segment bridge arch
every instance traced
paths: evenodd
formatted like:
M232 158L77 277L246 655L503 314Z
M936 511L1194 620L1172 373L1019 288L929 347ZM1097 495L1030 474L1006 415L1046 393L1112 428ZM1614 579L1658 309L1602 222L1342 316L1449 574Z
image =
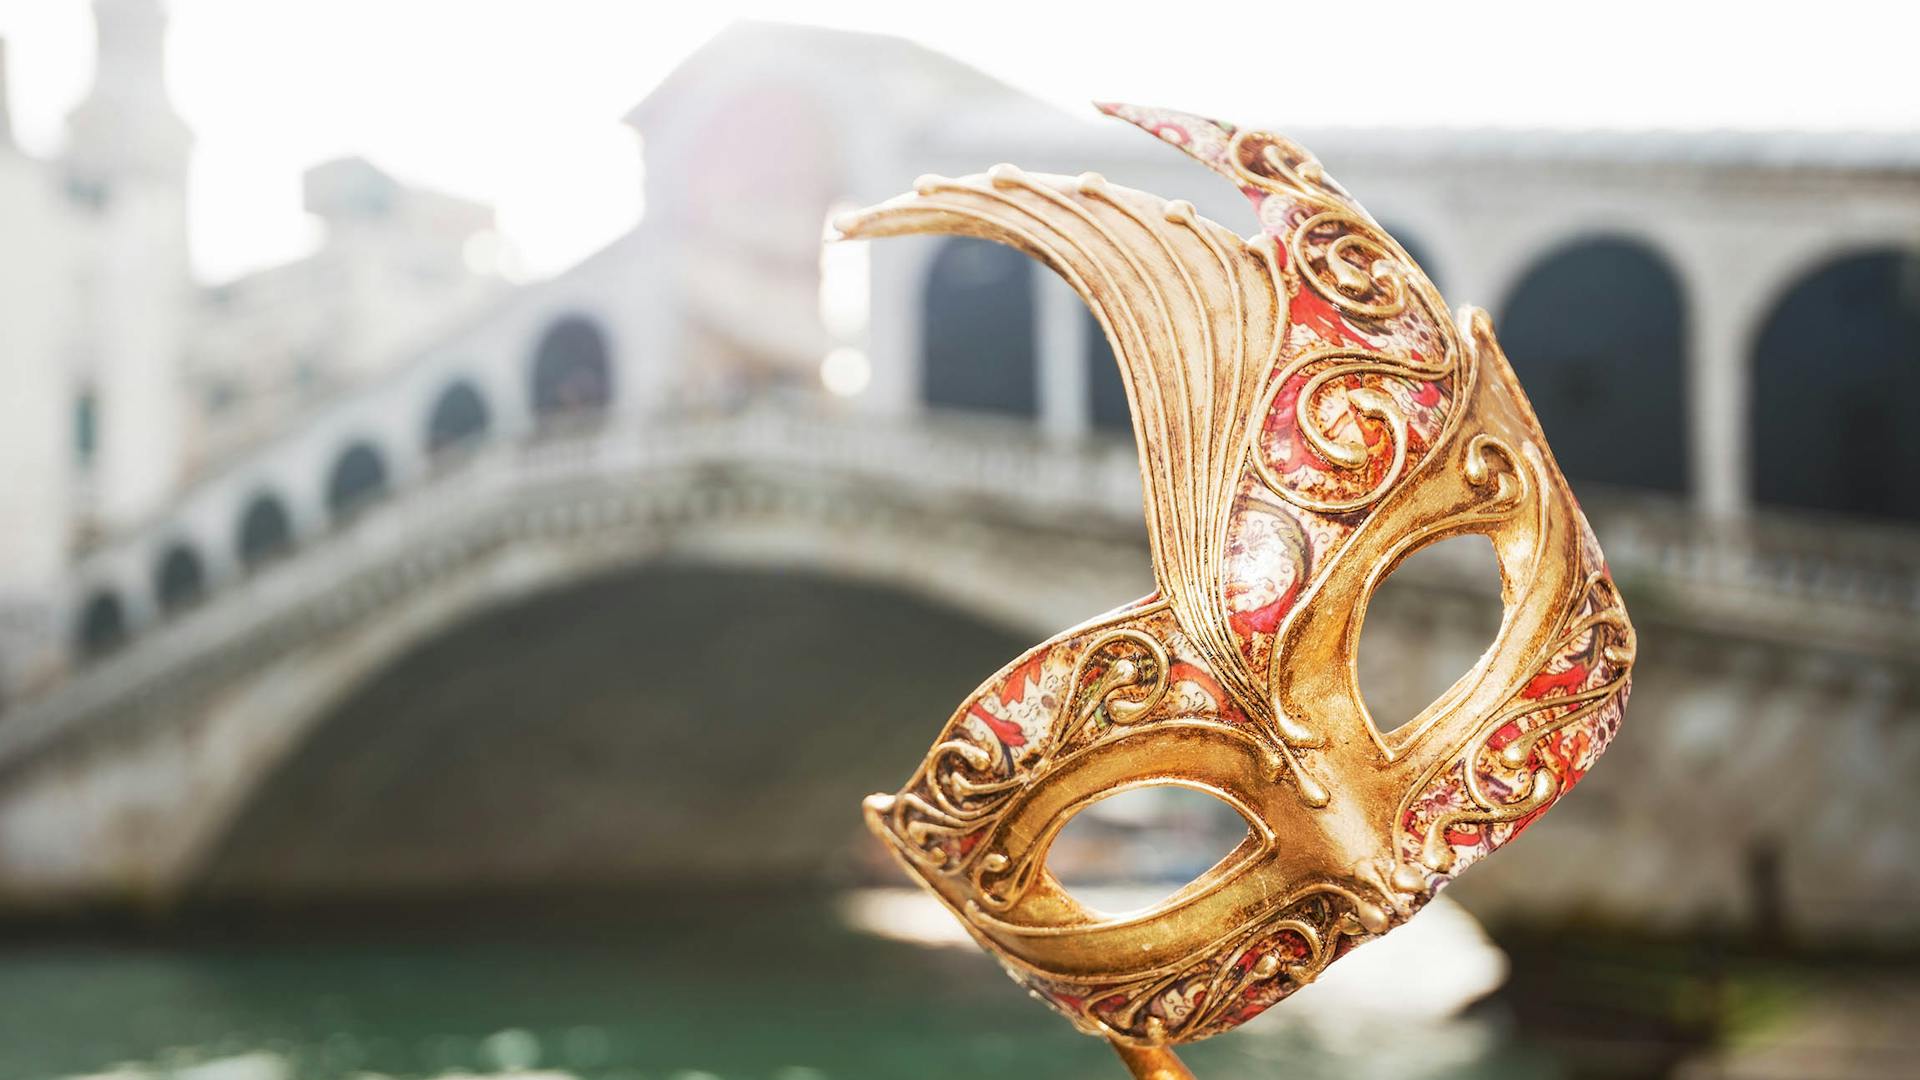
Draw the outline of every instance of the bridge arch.
M1017 643L989 659L952 668L961 683L923 725L891 718L913 749L861 784L888 785L910 770L954 700L1029 642L1150 591L1152 583L1138 516L1137 466L1129 452L1027 460L1027 444L1006 424L991 453L960 433L878 431L742 416L729 436L709 439L714 455L688 458L679 432L619 422L555 434L539 453L480 456L471 468L423 476L382 507L379 528L359 531L351 543L319 542L289 571L239 577L225 596L194 614L190 633L145 634L60 695L34 704L0 735L0 763L22 770L0 799L0 821L59 819L64 850L86 852L85 867L49 871L87 879L108 892L170 901L185 897L268 779L364 687L401 658L496 612L615 576L690 573L825 581L937 614L927 619L1013 628ZM179 778L156 802L124 777L152 767ZM678 615L712 600L684 597L638 604L643 613ZM871 627L830 635L852 643L909 636ZM827 635L818 620L786 623L788 636ZM77 784L61 762L95 762Z
M972 236L941 239L925 276L922 297L922 332L921 399L929 406L1033 417L1039 409L1034 266L1024 252Z
M204 599L207 589L206 574L204 564L198 552L185 540L178 540L169 545L155 565L154 576L154 592L158 608L162 615L172 614L190 607Z
M1568 242L1536 259L1523 273L1506 300L1498 328L1503 345L1523 383L1557 459L1570 478L1649 490L1686 491L1688 472L1688 423L1686 355L1686 304L1680 276L1662 253L1635 239L1617 235L1593 235Z
M1920 473L1920 434L1908 413L1920 395L1920 251L1879 248L1836 255L1790 282L1772 305L1756 339L1753 355L1750 433L1753 449L1752 491L1758 503L1912 521L1920 520L1920 489L1910 479Z
M235 552L242 569L250 572L292 552L294 541L291 518L283 498L271 492L263 491L255 494L247 502L235 529Z
M896 590L807 572L666 564L609 572L482 610L403 651L328 708L258 782L210 848L190 890L208 900L242 900L330 889L396 891L477 890L535 885L693 884L747 874L802 879L864 841L854 808L862 796L906 776L958 698L1028 644L1023 636Z
M349 445L337 455L329 472L326 490L326 502L329 513L336 523L343 522L388 492L390 483L386 459L374 443L362 439Z
M543 420L587 416L604 412L612 402L613 380L611 356L606 333L597 321L581 313L561 316L548 326L539 339L530 367L530 398L535 418Z
M471 380L459 377L442 389L436 397L427 418L424 441L428 454L437 456L448 451L468 447L486 435L491 425L491 415L486 400Z
M103 587L91 592L81 608L75 629L76 644L82 657L92 659L107 655L125 645L129 637L129 630L125 608L117 591Z

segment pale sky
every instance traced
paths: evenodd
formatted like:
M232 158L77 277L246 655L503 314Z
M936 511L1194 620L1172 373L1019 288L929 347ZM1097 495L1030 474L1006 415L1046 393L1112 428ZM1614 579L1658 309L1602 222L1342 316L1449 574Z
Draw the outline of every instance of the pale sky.
M1275 126L1400 125L1641 128L1852 129L1920 131L1920 5L1906 0L1777 4L1622 0L1579 6L1542 0L1493 3L1216 3L1188 0L1160 4L1161 18L1122 17L1128 2L807 2L588 0L171 0L170 83L174 103L198 138L193 178L193 254L196 271L210 282L297 256L313 242L313 227L299 209L299 175L306 166L340 154L361 153L403 179L492 203L525 271L540 276L563 268L625 230L639 215L639 151L618 119L685 55L735 17L779 19L899 34L951 54L1070 109L1098 97L1172 106ZM85 91L92 69L91 13L87 0L0 0L0 35L8 39L8 86L18 141L36 155L58 152L65 114Z

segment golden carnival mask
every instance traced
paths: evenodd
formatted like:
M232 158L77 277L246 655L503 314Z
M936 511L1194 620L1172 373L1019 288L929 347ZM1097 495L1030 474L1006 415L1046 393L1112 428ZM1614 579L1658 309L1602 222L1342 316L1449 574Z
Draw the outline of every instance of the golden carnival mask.
M1458 872L1518 834L1583 776L1619 726L1636 639L1602 556L1482 311L1464 308L1457 324L1414 261L1294 142L1184 114L1116 105L1101 108L1157 134L1239 185L1256 207L1263 232L1250 242L1197 215L1192 207L1083 176L1030 175L1008 165L966 179L921 178L912 194L839 220L845 237L958 233L1014 245L1062 275L1094 310L1122 367L1139 447L1157 590L1150 596L1050 639L993 676L959 708L905 788L866 801L869 825L1013 976L1087 1032L1109 1038L1138 1076L1187 1076L1166 1046L1227 1031L1287 996L1348 950L1404 922ZM1397 564L1423 546L1463 533L1487 536L1498 560L1505 613L1496 641L1476 665L1411 721L1382 733L1358 693L1354 655L1371 594ZM1179 785L1216 795L1247 819L1248 839L1195 881L1150 909L1114 916L1082 905L1046 869L1049 845L1075 812L1110 794L1144 785Z

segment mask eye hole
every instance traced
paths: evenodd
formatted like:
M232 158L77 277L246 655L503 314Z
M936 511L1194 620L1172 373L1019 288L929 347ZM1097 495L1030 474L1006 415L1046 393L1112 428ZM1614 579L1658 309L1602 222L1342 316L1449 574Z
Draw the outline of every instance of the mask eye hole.
M1156 906L1235 853L1252 835L1247 821L1234 806L1207 792L1172 784L1126 789L1085 806L1068 821L1054 840L1046 862L1050 872L1082 905L1105 914L1118 914Z
M1376 729L1384 737L1405 726L1467 679L1483 660L1498 635L1505 611L1501 597L1499 566L1489 539L1475 534L1444 539L1419 550L1402 562L1369 596L1356 655L1359 689Z

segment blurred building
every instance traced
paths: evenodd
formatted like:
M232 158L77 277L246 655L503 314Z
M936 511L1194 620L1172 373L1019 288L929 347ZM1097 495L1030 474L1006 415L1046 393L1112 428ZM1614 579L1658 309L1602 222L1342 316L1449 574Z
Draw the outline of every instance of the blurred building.
M307 194L330 239L312 259L206 292L187 287L179 237L185 133L82 152L117 100L153 134L161 23L150 0L100 0L104 88L75 121L73 164L0 157L0 212L74 265L0 252L9 372L6 513L11 627L0 662L16 700L0 721L0 898L8 902L569 881L805 875L840 850L857 794L897 779L958 695L1023 643L1149 588L1124 396L1093 320L1072 294L1017 253L963 238L819 250L831 211L893 196L923 172L970 173L1002 160L1190 198L1220 222L1251 229L1240 194L1138 132L1058 113L954 61L893 38L752 23L729 30L689 58L627 117L646 147L646 219L632 232L555 279L507 290L468 269L462 254L489 224L484 209L404 188L362 161L316 167ZM1451 299L1490 307L1562 463L1585 499L1644 636L1630 721L1607 766L1525 841L1460 884L1482 909L1853 933L1910 932L1920 901L1920 598L1920 431L1901 411L1920 389L1920 137L1313 131L1296 133L1402 240ZM1486 648L1486 568L1452 557L1402 570L1414 587L1367 624L1398 661L1374 711L1412 714ZM690 733L725 731L720 757ZM112 337L82 349L76 326Z
M492 209L467 200L406 186L362 158L344 158L311 167L304 178L304 206L325 228L319 249L308 257L200 291L189 324L183 370L191 436L187 447L189 475L215 468L292 424L329 397L378 376L458 321L498 298L505 286L490 270L494 240Z
M70 115L67 146L55 160L34 160L17 149L0 120L0 214L8 215L0 309L10 366L5 404L5 465L15 478L0 495L0 669L11 692L49 676L59 659L45 647L58 634L60 581L74 556L163 512L188 484L285 427L340 390L381 374L453 319L498 293L499 278L473 269L476 244L491 236L491 209L445 195L408 188L361 159L315 165L305 177L306 207L325 228L319 249L306 258L209 288L196 285L189 276L186 201L191 135L169 102L162 66L167 19L159 0L97 0L97 68L92 89Z

